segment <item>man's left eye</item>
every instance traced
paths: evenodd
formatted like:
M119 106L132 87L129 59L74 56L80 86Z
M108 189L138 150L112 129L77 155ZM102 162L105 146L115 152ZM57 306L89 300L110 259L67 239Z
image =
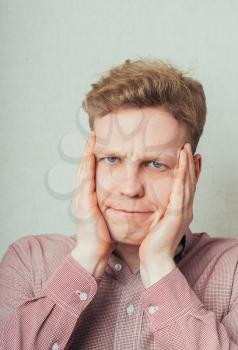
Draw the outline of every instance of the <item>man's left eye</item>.
M166 168L166 165L158 162L156 161L150 161L147 163L152 163L154 168L158 169L162 167L160 166L165 166Z

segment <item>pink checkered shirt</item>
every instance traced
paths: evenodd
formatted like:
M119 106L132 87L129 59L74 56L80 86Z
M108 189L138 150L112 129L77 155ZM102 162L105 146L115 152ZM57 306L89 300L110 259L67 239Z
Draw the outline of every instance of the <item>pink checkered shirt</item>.
M189 228L185 235L184 251L176 258L176 268L147 289L143 286L139 271L133 274L127 265L113 253L110 257L103 277L98 281L72 258L70 253L76 243L75 235L51 234L30 235L17 240L9 246L1 262L0 269L0 349L13 350L17 349L46 350L73 349L96 350L199 350L238 349L238 239L222 237L211 237L205 232L193 234Z

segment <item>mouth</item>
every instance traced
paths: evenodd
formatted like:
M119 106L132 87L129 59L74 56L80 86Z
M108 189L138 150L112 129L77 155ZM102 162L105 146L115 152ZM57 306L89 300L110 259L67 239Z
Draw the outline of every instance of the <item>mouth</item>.
M152 211L128 211L120 209L116 209L111 207L109 208L108 208L111 212L117 215L120 215L128 217L137 218L143 218L147 217L153 213Z

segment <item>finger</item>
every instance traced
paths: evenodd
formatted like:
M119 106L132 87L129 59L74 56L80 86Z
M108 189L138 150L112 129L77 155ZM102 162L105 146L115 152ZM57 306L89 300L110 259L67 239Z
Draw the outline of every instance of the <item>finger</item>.
M91 183L91 179L95 177L91 174L95 171L94 159L94 155L92 151L94 147L96 137L94 133L91 132L88 140L84 148L84 151L80 162L79 169L77 175L77 181L76 188L73 195L70 206L73 215L79 218L80 212L79 214L78 207L80 201L84 201L83 194L90 195L94 190L95 192L95 187L94 183L95 182Z
M151 223L150 227L149 232L154 232L152 231L156 230L156 228L157 224L158 224L165 214L165 212L163 208L164 207L159 207L159 208L155 213L153 221Z
M190 175L190 171L188 155L187 149L186 147L187 160L186 173L184 185L184 211L188 210L189 208L190 203L191 199L191 190Z
M95 162L95 157L94 153L96 140L96 135L94 131L92 131L89 140L89 142L87 150L87 160L86 164L87 180L85 184L85 191L88 193L93 193L95 190L95 167L96 169Z
M194 160L192 155L191 148L189 144L188 143L186 148L188 163L186 180L185 189L185 202L184 206L186 211L186 216L189 220L189 224L192 221L193 217L193 204L195 192L195 187L193 183L194 180L191 179L193 179L195 175L194 164Z
M196 177L195 170L194 159L192 153L191 146L192 145L188 144L190 146L186 148L188 149L187 153L189 165L190 182L191 185L194 190L195 190L196 182Z
M170 197L169 209L172 210L172 213L178 213L183 209L184 199L184 186L186 175L186 168L187 164L186 153L184 149L183 148L180 152L179 160L177 168L175 172L175 178L172 190Z
M77 176L77 185L79 190L81 191L85 191L89 193L93 191L94 191L94 184L92 184L92 180L94 180L95 176L95 158L94 153L95 143L96 137L95 132L91 132L85 146L83 154L80 162L79 169Z
M86 141L83 152L82 151L82 155L79 162L79 166L77 174L77 186L79 186L81 184L82 180L82 176L85 172L85 168L87 156L88 145L88 141ZM89 136L90 138L90 133Z

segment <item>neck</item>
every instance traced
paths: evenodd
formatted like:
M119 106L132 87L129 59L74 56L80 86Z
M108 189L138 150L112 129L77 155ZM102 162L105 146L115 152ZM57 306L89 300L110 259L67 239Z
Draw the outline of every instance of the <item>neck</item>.
M134 273L136 273L139 269L140 264L138 252L139 250L139 246L137 246L127 245L122 243L118 243L117 247L114 252L114 254L118 256L121 259L129 266L130 270Z

